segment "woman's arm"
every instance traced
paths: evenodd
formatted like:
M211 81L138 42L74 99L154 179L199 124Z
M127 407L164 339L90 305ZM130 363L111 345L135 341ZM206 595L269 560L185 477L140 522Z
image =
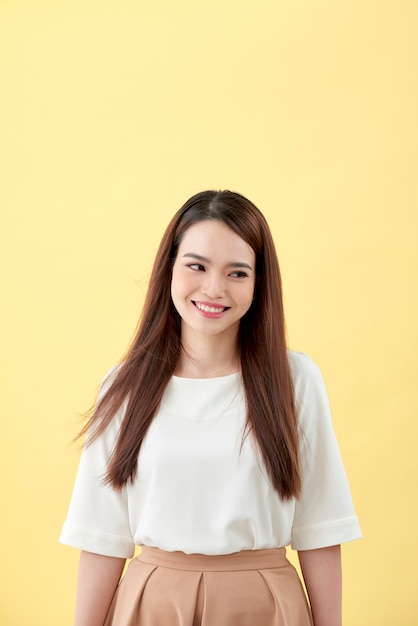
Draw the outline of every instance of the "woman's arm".
M313 616L314 626L342 626L342 586L341 555L340 544L325 548L299 551L298 554L303 576L308 594Z
M125 558L110 557L83 551L80 556L77 590L76 606L74 626L103 626L111 601L121 576L125 562Z

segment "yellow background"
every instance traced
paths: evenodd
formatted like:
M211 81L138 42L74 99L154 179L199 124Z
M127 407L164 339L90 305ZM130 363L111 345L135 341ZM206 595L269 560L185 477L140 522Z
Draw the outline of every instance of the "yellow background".
M3 626L71 626L78 552L56 543L68 504L80 452L68 443L78 430L77 415L89 407L100 379L122 354L134 331L157 244L169 218L188 196L205 188L230 188L250 197L268 217L276 240L283 273L290 347L309 353L321 367L327 382L336 428L365 539L345 546L345 626L415 626L418 622L416 590L417 526L417 410L415 357L417 350L417 147L418 131L417 40L418 6L415 0L290 1L270 0L177 0L104 0L93 2L0 1L0 97L1 313L1 552L2 569L0 621Z

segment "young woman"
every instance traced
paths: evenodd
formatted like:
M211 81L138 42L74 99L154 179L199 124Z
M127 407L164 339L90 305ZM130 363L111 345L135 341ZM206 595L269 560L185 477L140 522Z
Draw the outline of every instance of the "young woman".
M237 193L206 191L191 197L172 219L163 238L156 258L138 332L123 362L105 378L90 424L69 510L60 541L81 549L76 608L76 626L341 626L341 575L340 544L361 536L334 433L324 383L317 367L307 356L286 349L280 272L271 233L261 212L248 200ZM291 544L298 552L309 601L309 605L294 567L285 559L285 546ZM143 546L141 555L131 561L120 583L125 560L133 556L135 545Z

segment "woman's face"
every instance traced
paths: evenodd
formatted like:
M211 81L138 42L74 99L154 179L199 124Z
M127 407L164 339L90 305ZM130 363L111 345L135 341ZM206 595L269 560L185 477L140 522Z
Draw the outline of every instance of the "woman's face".
M215 220L206 220L194 224L185 233L179 247L172 274L171 293L174 305L182 320L182 333L193 331L200 334L213 335L237 334L240 320L250 307L253 299L255 284L255 254L252 248L237 234L222 222Z

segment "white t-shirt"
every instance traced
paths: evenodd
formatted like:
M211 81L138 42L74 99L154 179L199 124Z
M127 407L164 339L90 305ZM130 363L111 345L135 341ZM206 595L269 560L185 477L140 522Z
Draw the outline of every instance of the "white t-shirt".
M238 373L218 378L190 379L173 376L166 389L158 412L150 426L140 451L136 479L120 492L103 483L108 459L112 451L123 414L123 406L103 434L91 445L84 448L67 517L60 538L62 543L99 554L130 558L136 545L154 546L167 551L182 551L186 553L221 554L291 545L296 550L314 549L342 543L362 537L334 433L326 391L320 371L310 358L301 353L289 352L299 416L303 490L299 500L282 501L271 485L262 461L250 434L241 444L245 424L245 401L241 377Z

